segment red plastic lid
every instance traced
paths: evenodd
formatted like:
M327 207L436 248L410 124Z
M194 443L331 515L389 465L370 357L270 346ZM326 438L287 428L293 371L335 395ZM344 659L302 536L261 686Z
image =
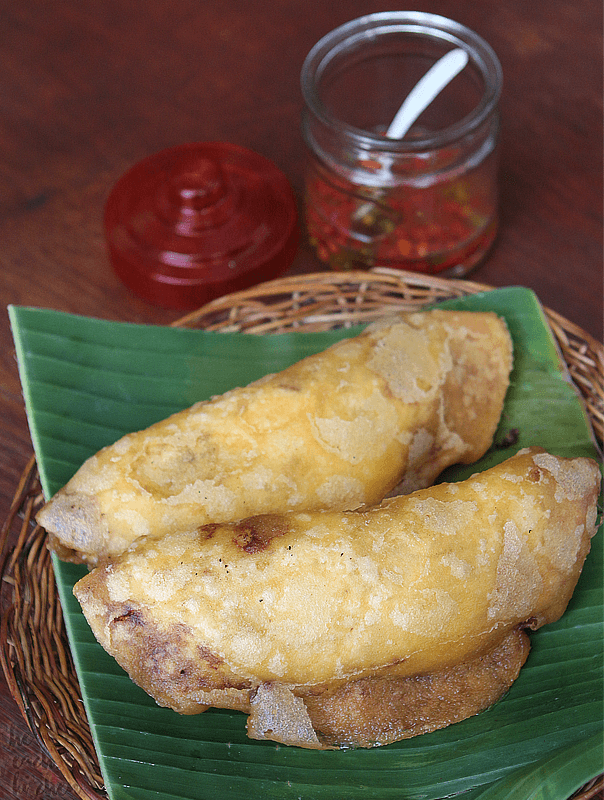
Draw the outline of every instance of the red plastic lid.
M279 276L288 268L296 252L298 237L296 204L292 190L284 174L270 161L257 153L233 144L221 142L187 143L159 152L137 163L117 181L106 203L104 223L109 255L116 273L126 286L149 302L168 308L195 309L216 297Z

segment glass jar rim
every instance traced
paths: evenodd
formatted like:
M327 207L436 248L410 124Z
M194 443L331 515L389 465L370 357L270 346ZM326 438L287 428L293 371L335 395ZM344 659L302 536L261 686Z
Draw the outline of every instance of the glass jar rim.
M369 14L350 21L334 29L319 40L310 50L304 61L301 72L301 90L307 108L328 127L336 126L361 149L399 152L403 150L412 152L438 148L455 141L479 127L495 110L500 98L503 79L501 64L494 50L482 37L466 26L446 17L424 12L394 11ZM473 63L479 70L484 82L484 91L480 101L471 112L457 122L438 132L411 140L394 140L360 129L331 115L322 102L316 88L317 81L334 58L349 50L370 31L373 39L381 33L390 33L394 32L420 34L464 49Z

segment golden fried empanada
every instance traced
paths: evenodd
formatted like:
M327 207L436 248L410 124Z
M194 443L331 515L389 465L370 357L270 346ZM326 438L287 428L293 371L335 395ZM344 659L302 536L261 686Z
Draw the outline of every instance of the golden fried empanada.
M198 713L208 706L232 708L249 713L249 735L309 747L374 746L444 726L490 706L514 681L529 651L525 628L535 629L561 617L572 594L595 532L600 473L593 459L565 459L531 447L495 467L459 483L443 484L386 500L370 510L262 515L234 523L210 524L157 539L144 538L107 565L96 569L77 583L74 591L98 641L158 703L182 713Z
M371 327L362 334L339 343L280 372L176 414L143 431L127 435L88 460L62 490L39 512L38 521L50 534L51 545L62 558L94 564L120 552L141 535L158 535L211 522L229 521L272 511L331 509L345 510L378 502L402 480L404 491L429 485L445 467L455 462L471 463L483 455L491 443L501 412L512 362L511 342L505 323L494 314L435 310L411 314Z

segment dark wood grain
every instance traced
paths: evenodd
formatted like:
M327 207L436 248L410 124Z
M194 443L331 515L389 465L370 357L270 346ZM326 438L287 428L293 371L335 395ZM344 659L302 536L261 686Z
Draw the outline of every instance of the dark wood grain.
M299 127L301 105L298 76L305 54L320 37L342 22L389 6L367 0L321 3L306 0L178 0L0 0L0 348L0 513L3 520L31 448L6 310L9 303L46 307L117 320L167 324L180 314L152 307L130 294L114 276L107 261L102 229L103 205L117 177L142 157L185 141L228 140L260 152L284 170L301 201L304 152ZM470 26L488 40L500 57L505 75L502 102L501 229L493 252L471 278L494 286L521 284L533 288L543 302L600 340L602 336L602 9L599 0L504 0L416 0L412 8L446 15ZM74 798L28 731L3 682L0 686L0 787L9 799ZM304 240L290 272L301 273L322 269Z

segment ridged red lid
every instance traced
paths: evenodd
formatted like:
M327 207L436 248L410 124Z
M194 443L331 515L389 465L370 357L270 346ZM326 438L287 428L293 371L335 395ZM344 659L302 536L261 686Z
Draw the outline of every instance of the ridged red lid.
M109 255L117 275L131 290L151 303L167 308L194 309L216 297L279 276L287 269L294 257L298 242L297 213L295 199L287 178L271 161L253 151L225 142L186 143L157 153L138 162L117 181L106 203L104 223Z

